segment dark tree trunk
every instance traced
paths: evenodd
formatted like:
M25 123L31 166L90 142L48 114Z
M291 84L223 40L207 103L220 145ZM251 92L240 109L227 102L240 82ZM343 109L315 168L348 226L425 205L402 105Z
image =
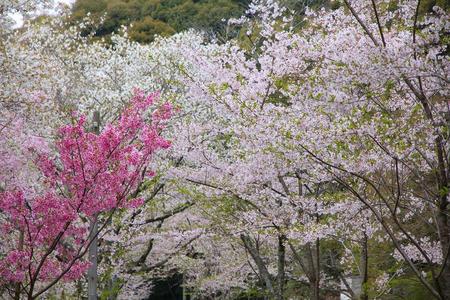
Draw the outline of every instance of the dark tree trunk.
M98 240L97 236L98 230L98 221L97 217L93 217L95 218L91 221L90 230L91 234L90 239L94 239L89 248L88 255L89 262L91 264L88 270L88 300L97 300L97 290L98 278L97 269L98 247Z
M318 280L314 280L310 282L311 298L313 300L319 300L320 295L319 294L319 289L317 289L318 282L316 281Z
M368 300L367 288L368 276L368 241L366 233L364 231L364 234L363 239L361 244L362 248L361 255L361 274L362 278L361 287L361 294L360 299L363 300Z
M320 241L318 238L316 241L315 248L315 252L314 259L313 263L315 272L315 279L314 284L315 282L313 294L315 300L320 300Z
M259 275L264 282L271 295L276 295L275 290L273 286L271 278L266 266L257 249L248 235L242 234L241 233L240 237L244 245L244 246L250 254L258 269Z
M20 300L21 290L21 283L16 283L15 285L14 300ZM23 231L20 231L19 238L18 246L18 250L21 251L23 250L24 242L24 235Z
M450 212L447 208L448 208L448 203L446 199L441 201L443 202L440 208L438 218L438 226L441 246L443 257L443 261L440 273L438 277L439 286L442 298L443 299L450 299L450 257L449 259L450 251L450 227L448 215Z
M286 237L283 235L279 235L278 238L278 261L277 284L277 288L276 299L280 300L284 299L284 293L285 271L285 241Z

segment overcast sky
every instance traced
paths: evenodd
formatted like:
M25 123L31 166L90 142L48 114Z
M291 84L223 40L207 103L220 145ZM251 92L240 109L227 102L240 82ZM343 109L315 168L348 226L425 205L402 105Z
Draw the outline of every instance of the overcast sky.
M24 20L22 15L18 13L16 14L12 14L11 17L15 20L16 24L14 27L21 27L23 24ZM70 5L74 3L76 1L74 0L54 0L55 6L54 4L55 9L59 4L66 4ZM47 13L51 14L55 12L55 10L47 10L45 11L38 11L37 14Z

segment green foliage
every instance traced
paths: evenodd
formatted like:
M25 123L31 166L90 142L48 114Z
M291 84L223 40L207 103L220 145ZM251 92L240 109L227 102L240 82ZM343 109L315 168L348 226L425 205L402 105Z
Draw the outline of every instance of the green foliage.
M107 0L77 0L72 8L71 21L76 22L83 20L87 15L100 25L95 28L86 28L85 34L95 31L95 37L108 39L111 34L119 31L122 26L132 25L130 36L132 40L142 43L148 43L153 41L155 35L168 36L172 34L192 28L228 37L230 33L224 20L242 15L250 2L250 0ZM299 1L295 0L283 0L283 4L299 13L295 14L299 21L302 19L306 5L313 8L326 7L333 9L338 7L338 1L320 0ZM232 34L239 34L238 31Z
M235 297L232 299L238 300L242 300L253 299L257 300L262 299L266 299L268 295L267 296L267 291L266 291L260 286L256 285L254 286L248 287L247 289L243 290Z
M418 281L416 277L412 276L396 278L389 284L392 289L392 295L386 295L384 299L402 299L415 300L432 299L433 297L427 289L425 289L423 285Z
M104 283L105 287L102 291L99 297L100 300L103 300L112 299L116 298L120 290L120 289L123 284L123 280L119 278L114 278L112 272L113 268L109 268L108 270L101 274L100 279L100 283Z
M297 0L280 0L281 4L291 10L296 12L294 15L294 28L301 28L307 24L304 19L306 8L308 7L312 9L326 8L329 9L336 9L340 7L340 1L334 0L301 0L303 1Z
M303 283L297 281L291 280L290 280L286 283L285 290L285 295L286 299L307 299L310 297L309 292L309 288Z
M339 1L329 0L305 0L301 1L297 0L281 0L280 2L286 7L302 14L304 13L306 7L309 7L313 9L324 7L335 9L336 8L340 6Z
M103 12L107 7L107 1L103 0L94 1L88 0L79 0L74 3L73 10L73 14L79 16L83 16L87 14L89 12L93 14Z
M214 31L219 31L223 29L224 23L221 19L227 18L227 16L231 16L238 17L242 12L242 6L240 6L235 3L228 0L209 0L200 5L197 13L194 19L196 25L201 28L207 28Z
M148 43L153 40L155 35L165 36L169 36L176 32L175 30L167 24L159 20L156 20L150 17L146 17L142 20L136 21L133 26L130 30L130 38L135 41L142 43Z
M191 28L215 32L219 32L225 29L226 23L222 20L234 17L239 17L244 11L249 0L112 0L108 1L104 0L77 0L74 5L72 11L71 20L76 22L81 20L89 15L100 24L95 30L95 36L108 38L111 33L118 32L123 25L127 26L132 25L130 32L131 39L143 43L147 43L153 40L155 35L167 36ZM87 28L85 34L93 30L93 28ZM104 18L103 22L99 21Z
M450 2L447 0L422 0L420 3L419 14L422 15L432 12L434 6L438 6L446 10L450 9Z

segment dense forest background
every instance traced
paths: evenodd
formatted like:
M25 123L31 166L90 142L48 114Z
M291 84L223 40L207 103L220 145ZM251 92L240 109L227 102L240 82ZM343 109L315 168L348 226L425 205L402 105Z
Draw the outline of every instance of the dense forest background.
M95 30L95 38L103 38L108 39L112 33L119 31L122 26L129 26L129 33L131 39L140 43L148 43L153 41L155 35L167 36L190 29L195 29L205 31L216 37L228 39L234 35L227 31L227 19L240 17L248 7L250 0L78 0L74 3L70 19L75 23L80 21L89 16L98 23L98 28L86 28L86 33ZM296 13L299 22L307 6L316 10L323 7L332 8L338 8L341 2L332 0L283 0L282 4ZM420 14L431 12L433 6L438 5L442 7L449 7L449 0L425 0L420 3Z
M98 22L99 26L95 30L95 37L108 39L111 34L119 31L122 26L130 26L129 33L132 40L142 43L148 43L153 41L155 35L168 36L189 29L201 30L228 40L230 34L227 30L227 20L231 18L239 18L249 6L250 0L111 0L77 0L73 6L71 18L72 22L78 22L89 16ZM337 5L336 1L322 0L285 0L283 4L300 13L307 7L319 7ZM93 29L87 27L86 32Z

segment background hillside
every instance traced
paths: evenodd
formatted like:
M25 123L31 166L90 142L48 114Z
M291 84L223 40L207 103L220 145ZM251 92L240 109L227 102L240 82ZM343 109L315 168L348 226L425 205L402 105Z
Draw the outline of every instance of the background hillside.
M226 19L241 16L249 5L250 0L77 0L72 7L71 19L75 23L89 15L99 24L95 31L95 37L108 39L112 32L116 32L123 26L130 26L129 33L132 40L142 43L148 43L152 41L155 35L168 36L191 28L205 31L227 39L231 36L226 30ZM296 12L297 18L301 18L306 7L317 8L323 7L336 8L340 6L340 1L326 0L283 0L283 5ZM426 0L420 2L420 14L431 11L434 5L447 6L449 1L443 0ZM92 27L86 30L92 31ZM396 0L391 2L395 4Z
M199 29L209 31L218 32L222 30L226 24L223 19L240 16L248 5L249 0L133 0L129 1L125 0L115 0L111 1L101 0L79 0L75 2L72 11L72 19L75 21L82 20L89 12L93 18L98 20L105 15L104 21L98 28L95 35L98 37L107 37L112 33L118 31L122 25L131 25L130 32L131 39L143 43L147 43L152 41L155 34L166 36L191 28Z

